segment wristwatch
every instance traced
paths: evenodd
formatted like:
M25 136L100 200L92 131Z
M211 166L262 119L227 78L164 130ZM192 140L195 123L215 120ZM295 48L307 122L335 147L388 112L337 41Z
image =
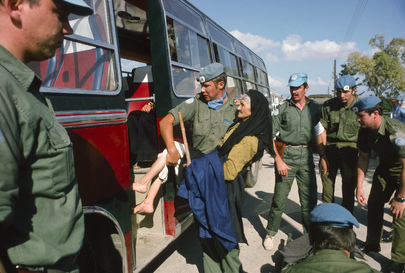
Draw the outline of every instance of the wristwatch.
M401 203L405 202L405 198L399 197L395 197L394 200Z

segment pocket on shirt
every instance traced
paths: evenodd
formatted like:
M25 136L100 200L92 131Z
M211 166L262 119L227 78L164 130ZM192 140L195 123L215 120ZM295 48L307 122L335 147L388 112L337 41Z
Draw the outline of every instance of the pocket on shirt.
M66 187L70 186L75 179L74 163L73 150L73 146L67 133L67 132L56 120L47 126L48 130L48 137L50 144L50 149L49 153L50 157L50 169L52 176L55 191L59 192L64 190Z

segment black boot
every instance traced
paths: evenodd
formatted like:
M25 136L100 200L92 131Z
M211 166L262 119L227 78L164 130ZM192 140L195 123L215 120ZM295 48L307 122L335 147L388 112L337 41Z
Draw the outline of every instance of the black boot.
M387 268L384 272L385 273L403 273L404 269L404 263L399 263L394 261L390 261L390 262Z
M365 243L361 246L359 248L362 252L366 253L371 252L380 252L381 250L380 244L368 244L367 242Z
M385 243L392 242L393 233L392 229L390 232L385 233L382 237L382 242L387 242Z

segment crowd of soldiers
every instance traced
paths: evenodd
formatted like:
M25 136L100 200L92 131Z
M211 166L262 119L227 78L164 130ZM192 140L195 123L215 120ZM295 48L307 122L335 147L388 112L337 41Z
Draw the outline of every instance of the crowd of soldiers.
M263 245L266 250L272 250L274 238L280 225L281 216L294 178L296 178L301 206L303 231L322 232L314 227L325 226L342 229L343 222L350 230L355 222L338 212L342 209L353 214L355 197L360 205L368 207L367 228L367 240L359 249L365 253L381 251L380 245L383 229L384 206L388 201L393 218L392 232L388 240L392 240L391 260L384 272L403 272L405 259L405 219L403 212L405 205L405 175L404 171L405 157L405 124L400 121L402 109L397 109L392 118L383 115L382 101L374 96L359 99L356 94L356 83L354 77L347 75L340 77L335 84L337 96L325 102L319 113L316 103L305 97L308 87L305 72L291 75L289 82L291 98L287 100L273 112L274 161L276 166L274 195L268 219L267 232ZM311 220L317 212L314 208L316 204L316 183L313 159L310 148L311 143L317 149L320 158L319 165L322 181L322 204L334 202L335 181L339 169L342 179L342 199L341 208L331 207L326 208L329 218L315 222ZM338 256L327 255L323 259L319 257L305 261L305 267L298 263L288 266L288 272L315 272L310 269L312 263L312 270L324 263L329 264L329 272L372 272L370 268L360 268L355 264L338 262ZM380 163L375 172L368 202L362 186L364 181L372 151L378 155ZM330 247L330 238L324 237L327 248L336 249L336 244ZM345 240L351 236L340 236L340 240ZM394 108L398 105L397 100L392 100ZM313 245L316 250L324 249ZM351 248L347 247L340 250Z

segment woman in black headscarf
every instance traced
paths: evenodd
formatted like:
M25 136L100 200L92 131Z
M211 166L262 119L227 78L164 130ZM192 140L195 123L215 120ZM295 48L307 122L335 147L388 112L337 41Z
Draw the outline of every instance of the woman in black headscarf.
M233 225L237 241L246 243L246 239L243 231L242 216L242 198L245 186L244 176L247 171L247 167L251 165L254 161L260 160L263 155L264 149L268 147L269 140L271 135L271 125L270 112L267 100L261 92L255 90L251 90L241 97L238 109L238 121L231 125L222 141L219 143L218 154L221 159L224 163L224 173L229 204Z

